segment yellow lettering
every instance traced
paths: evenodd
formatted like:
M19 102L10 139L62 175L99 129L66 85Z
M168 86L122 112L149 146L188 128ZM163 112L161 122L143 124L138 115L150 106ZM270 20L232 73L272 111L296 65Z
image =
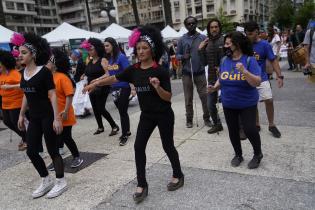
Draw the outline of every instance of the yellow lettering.
M227 72L222 72L221 77L222 80L224 80L228 79L229 73Z
M229 76L230 81L231 80L236 80L236 76L238 75L234 74L232 75L231 73Z
M242 74L241 80L246 80L245 76Z

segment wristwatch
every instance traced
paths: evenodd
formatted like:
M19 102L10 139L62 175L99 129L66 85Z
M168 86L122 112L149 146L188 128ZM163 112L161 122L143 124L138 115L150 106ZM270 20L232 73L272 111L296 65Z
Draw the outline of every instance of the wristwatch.
M277 77L282 80L284 79L284 76L282 75Z

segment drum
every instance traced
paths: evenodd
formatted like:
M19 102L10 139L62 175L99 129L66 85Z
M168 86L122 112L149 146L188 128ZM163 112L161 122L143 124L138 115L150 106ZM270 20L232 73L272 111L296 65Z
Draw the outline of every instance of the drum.
M300 45L294 49L292 53L292 57L294 64L300 64L304 66L306 63L306 49L302 46Z

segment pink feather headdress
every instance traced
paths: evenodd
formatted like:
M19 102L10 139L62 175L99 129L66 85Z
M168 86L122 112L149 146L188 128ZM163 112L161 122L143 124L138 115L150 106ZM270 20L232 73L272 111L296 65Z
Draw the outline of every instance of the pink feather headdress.
M15 49L14 48L11 52L12 55L14 55L12 56L16 58L19 57L20 53L19 54L19 50Z
M137 28L133 30L131 36L130 34L128 43L129 47L135 47L137 42L138 42L139 39L141 35L141 33L138 28Z
M25 39L23 35L19 33L14 33L10 40L10 42L16 46L21 46L25 43Z
M85 40L81 43L80 47L84 49L88 50L93 46L87 41L89 40Z

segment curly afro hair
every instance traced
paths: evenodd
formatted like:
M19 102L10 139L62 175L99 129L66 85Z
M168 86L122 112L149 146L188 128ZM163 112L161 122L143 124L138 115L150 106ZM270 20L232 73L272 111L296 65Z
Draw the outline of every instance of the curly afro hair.
M91 45L93 45L98 56L98 57L103 58L105 55L105 49L103 44L101 40L94 38L89 38L88 41Z
M39 66L47 64L51 54L51 51L50 46L46 39L43 38L31 32L28 32L23 34L26 43L29 43L33 45L33 46L36 50L36 55L35 62L37 66Z
M75 83L72 79L70 75L70 70L71 68L70 61L66 53L56 48L53 48L52 50L52 54L54 57L55 61L56 71L65 74L71 80L73 87L75 87Z
M153 61L154 59L157 63L158 62L166 50L160 30L159 30L155 27L151 25L146 25L144 26L139 28L140 33L141 31L141 36L146 35L150 37L154 43L155 47L155 49L152 49L153 55ZM134 49L134 53L137 57L136 47Z
M16 61L12 54L10 52L2 50L0 50L0 64L1 62L3 66L8 70L14 69L16 65Z

